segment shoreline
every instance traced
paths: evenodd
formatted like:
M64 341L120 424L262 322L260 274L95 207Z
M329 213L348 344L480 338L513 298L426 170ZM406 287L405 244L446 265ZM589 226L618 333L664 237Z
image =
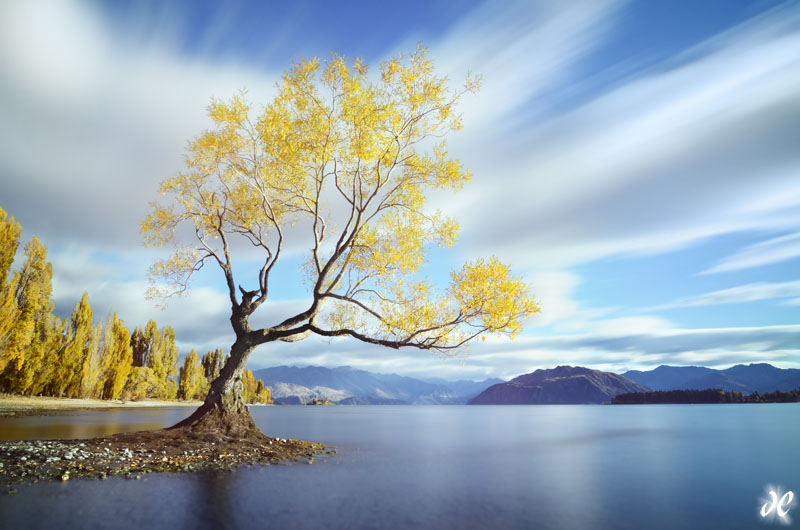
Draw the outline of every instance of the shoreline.
M73 479L103 480L113 476L137 480L150 473L192 473L204 471L227 472L246 466L304 462L312 465L318 456L324 459L336 453L334 448L318 443L299 440L267 437L248 439L239 439L213 435L188 437L185 432L161 430L157 431L141 431L94 438L66 440L35 440L0 442L0 494L12 494L17 492L15 485L29 485L44 481L67 481Z
M57 415L62 413L115 408L173 407L191 407L196 408L201 405L203 401L153 400L132 401L64 398L32 396L31 397L6 394L0 394L0 417Z
M137 479L148 473L190 473L202 471L231 471L241 466L264 465L297 462L314 463L316 458L335 454L335 449L319 443L291 439L273 438L261 435L251 438L233 438L220 433L203 433L187 435L183 430L139 431L81 439L0 441L0 494L16 493L16 484L34 484L41 481L65 481L77 478L102 480L112 476ZM85 411L119 408L178 407L198 408L202 401L177 401L155 400L132 402L61 398L0 395L0 419L18 416L68 415Z

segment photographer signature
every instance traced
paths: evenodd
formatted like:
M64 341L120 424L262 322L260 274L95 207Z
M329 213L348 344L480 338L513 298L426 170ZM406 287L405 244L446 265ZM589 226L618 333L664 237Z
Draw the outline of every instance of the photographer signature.
M793 491L782 492L781 488L775 488L767 487L766 491L769 497L761 498L767 501L762 505L759 513L763 519L767 519L771 521L776 519L780 522L786 524L791 524L791 520L789 516L789 511L791 510L794 499L794 495Z

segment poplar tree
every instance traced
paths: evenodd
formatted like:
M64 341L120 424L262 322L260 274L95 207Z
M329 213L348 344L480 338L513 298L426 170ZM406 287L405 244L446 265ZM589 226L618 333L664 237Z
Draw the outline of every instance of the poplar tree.
M17 251L22 230L20 224L15 221L14 217L8 217L6 212L0 206L0 290L5 290L9 272L14 260Z
M170 378L177 374L178 351L175 341L175 333L172 327L166 326L159 330L156 323L151 320L147 323L145 331L145 336L149 342L149 352L145 360L145 366L151 368L155 376L162 384L161 398L174 398L174 395L169 395L170 383Z
M145 366L145 359L146 359L150 344L142 328L137 326L131 335L131 343L133 359L132 366L135 367L141 367Z
M257 388L257 384L252 371L250 370L245 370L243 376L243 384L244 386L243 395L245 402L250 403L254 401L256 393Z
M107 318L104 333L104 341L102 353L102 365L104 374L102 378L102 399L118 399L121 395L131 369L133 358L129 332L124 326L122 321L118 319L117 314L113 312L113 318L110 314Z
M88 381L84 382L89 366L92 351L93 327L93 315L88 298L88 294L84 292L79 302L74 306L68 329L66 341L60 351L60 355L56 358L57 366L51 386L54 396L79 397L85 387L89 385Z
M46 316L52 311L51 290L52 267L46 260L46 249L34 235L25 248L25 261L21 270L16 272L9 287L13 292L13 302L15 306L15 317L6 335L0 355L0 387L7 391L15 391L25 384L19 379L22 368L30 351L32 342L37 339L36 332L41 329Z
M206 379L210 382L217 378L219 375L224 362L224 355L221 349L207 352L202 358L201 362Z
M198 360L198 356L193 348L185 359L183 365L180 369L179 378L179 392L182 399L189 400L198 398L200 391L204 385L205 377L201 370Z
M6 212L0 207L0 372L3 365L3 352L8 339L8 335L17 317L17 307L14 288L8 281L8 276L19 245L19 239L22 231L20 226L13 217L7 218Z
M256 394L256 402L261 403L268 404L272 403L271 393L268 387L266 387L261 379L258 379L257 383Z
M99 322L92 327L90 341L83 360L81 374L80 397L85 398L95 397L98 393L98 387L102 372L102 362L100 349L102 336L102 324Z
M35 318L33 336L28 348L24 362L13 378L11 389L14 393L30 395L33 391L36 375L45 370L55 362L52 356L52 350L47 349L51 346L48 335L51 331L51 322L55 317L50 313L44 313Z
M244 398L247 403L271 403L271 397L269 389L266 387L261 379L256 380L252 371L250 370L245 370L243 378L244 390Z

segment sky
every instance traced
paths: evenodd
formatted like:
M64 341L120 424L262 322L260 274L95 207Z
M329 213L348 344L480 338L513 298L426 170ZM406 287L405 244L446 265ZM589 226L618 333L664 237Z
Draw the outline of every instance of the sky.
M86 290L97 319L115 310L130 329L151 320L174 327L181 353L229 347L233 340L221 271L202 270L188 294L162 309L145 298L148 266L164 252L142 246L139 227L162 180L181 170L187 142L211 125L204 110L212 97L225 98L245 87L253 104L267 104L282 72L294 62L335 52L374 64L424 44L439 73L460 81L469 71L483 76L482 90L463 101L464 130L449 138L450 152L472 170L472 183L441 204L462 223L460 240L452 249L432 253L429 273L437 280L470 258L497 255L528 281L542 308L514 341L494 339L472 345L460 359L445 359L421 351L383 349L349 340L308 339L298 343L260 346L250 357L249 369L286 365L343 366L420 377L455 379L509 378L538 369L568 364L618 372L670 364L725 368L738 363L767 362L783 368L800 368L800 2L750 1L427 2L215 2L0 0L0 206L22 224L24 241L35 235L48 247L56 312L65 317ZM267 325L301 306L308 295L296 273L300 255L289 255L272 278L271 299L252 320Z

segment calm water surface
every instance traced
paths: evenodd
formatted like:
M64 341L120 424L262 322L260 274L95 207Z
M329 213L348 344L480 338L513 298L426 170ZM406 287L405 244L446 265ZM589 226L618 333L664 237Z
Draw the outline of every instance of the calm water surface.
M320 441L337 446L339 454L316 463L244 468L234 472L187 475L146 475L140 480L74 481L23 486L15 495L0 496L0 528L289 528L385 528L676 529L680 528L737 529L768 528L757 514L766 484L778 484L800 496L800 404L773 405L613 406L493 406L253 407L253 415L259 427L270 435ZM153 428L173 423L190 413L191 409L102 410L63 416L0 419L0 438L24 439L87 436L123 430ZM795 501L794 528L800 528L800 508Z

